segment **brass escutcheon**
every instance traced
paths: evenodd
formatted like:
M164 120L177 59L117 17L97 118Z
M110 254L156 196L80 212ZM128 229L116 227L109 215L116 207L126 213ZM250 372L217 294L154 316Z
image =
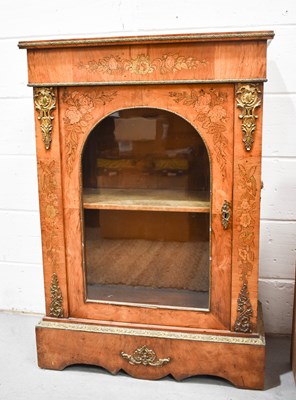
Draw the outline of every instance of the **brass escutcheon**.
M231 203L226 200L224 200L224 202L222 206L221 212L222 212L221 216L223 228L226 229L224 230L228 229L230 223L231 213Z

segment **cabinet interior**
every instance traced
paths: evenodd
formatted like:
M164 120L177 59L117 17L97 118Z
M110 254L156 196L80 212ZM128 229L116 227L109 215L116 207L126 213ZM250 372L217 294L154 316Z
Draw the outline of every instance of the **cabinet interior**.
M211 202L210 189L211 185L209 156L202 138L192 125L176 114L164 110L143 107L116 111L103 119L93 128L85 143L82 155L82 187L84 263L86 297L88 301L153 305L158 307L209 308L210 276L210 218Z

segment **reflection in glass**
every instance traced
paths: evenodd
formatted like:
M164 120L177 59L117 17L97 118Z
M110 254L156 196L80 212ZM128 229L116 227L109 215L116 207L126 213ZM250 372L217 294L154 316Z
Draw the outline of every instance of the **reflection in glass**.
M82 158L83 205L84 215L84 254L87 296L89 300L137 304L152 304L165 307L178 307L209 308L210 240L209 235L210 213L210 169L208 156L204 143L196 130L187 121L172 113L152 108L137 108L119 111L103 119L91 132L85 145Z

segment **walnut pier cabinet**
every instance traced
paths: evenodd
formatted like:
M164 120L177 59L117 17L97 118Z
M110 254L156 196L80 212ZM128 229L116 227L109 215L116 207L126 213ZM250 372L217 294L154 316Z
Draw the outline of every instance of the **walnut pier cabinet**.
M157 379L170 374L179 380L192 375L205 374L223 377L239 387L262 389L264 384L265 343L261 311L258 305L258 254L261 177L261 145L263 84L266 80L266 42L274 37L271 31L246 32L20 42L18 47L27 49L29 83L34 89L34 100L46 310L46 315L36 328L38 361L41 368L62 369L74 363L99 365L114 373L121 369L136 378Z

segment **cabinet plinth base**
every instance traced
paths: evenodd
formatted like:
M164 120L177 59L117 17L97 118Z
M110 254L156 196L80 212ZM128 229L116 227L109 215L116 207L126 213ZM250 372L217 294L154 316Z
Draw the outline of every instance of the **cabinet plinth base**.
M265 340L263 332L247 336L233 333L218 335L204 333L200 334L160 330L138 329L80 323L79 321L63 319L59 321L46 318L36 327L38 358L38 364L42 368L61 370L70 365L77 364L87 364L100 366L115 374L121 369L133 377L145 379L159 379L170 374L177 380L181 380L190 376L199 375L211 375L223 378L229 381L237 387L253 389L263 389L264 385Z

